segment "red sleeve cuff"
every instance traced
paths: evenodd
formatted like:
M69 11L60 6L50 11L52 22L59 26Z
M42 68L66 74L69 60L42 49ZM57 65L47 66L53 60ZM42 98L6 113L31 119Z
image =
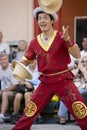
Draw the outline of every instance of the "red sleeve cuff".
M70 47L71 47L76 43L72 40L68 40L70 41L66 41L66 42L69 48Z

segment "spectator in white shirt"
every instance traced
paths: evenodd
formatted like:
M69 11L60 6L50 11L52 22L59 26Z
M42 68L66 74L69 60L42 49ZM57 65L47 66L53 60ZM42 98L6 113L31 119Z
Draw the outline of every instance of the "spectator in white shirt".
M15 57L16 60L20 60L24 54L27 49L27 45L28 45L26 41L25 40L22 40L18 41L18 51L16 55L16 59Z
M82 40L82 46L83 50L81 52L81 56L85 54L87 54L87 36L84 36Z
M10 100L14 99L15 93L16 88L17 90L18 81L14 78L13 73L11 69L11 65L9 63L9 58L8 54L4 53L5 54L1 54L0 59L0 65L1 63L0 70L0 77L1 83L0 98L2 99L1 106L0 121L0 123L3 123L4 121L4 116L7 110L9 104L9 100Z

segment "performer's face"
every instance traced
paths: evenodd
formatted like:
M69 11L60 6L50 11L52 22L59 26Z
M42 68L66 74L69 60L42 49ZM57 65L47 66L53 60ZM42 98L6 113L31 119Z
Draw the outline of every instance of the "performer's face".
M39 15L38 13L38 24L42 32L48 32L52 27L53 21L50 17L49 14L44 13L40 13Z

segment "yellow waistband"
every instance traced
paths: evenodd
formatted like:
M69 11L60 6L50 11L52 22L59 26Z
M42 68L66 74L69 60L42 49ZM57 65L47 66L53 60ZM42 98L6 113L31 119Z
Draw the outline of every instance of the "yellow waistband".
M62 71L50 74L46 74L42 73L42 75L47 76L49 76L61 74L66 72L70 70L67 70L69 69Z

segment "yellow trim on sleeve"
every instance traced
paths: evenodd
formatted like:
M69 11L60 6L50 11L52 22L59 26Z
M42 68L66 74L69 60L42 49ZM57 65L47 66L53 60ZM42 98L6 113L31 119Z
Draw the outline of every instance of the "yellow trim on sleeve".
M68 48L72 48L78 45L76 43L72 46Z
M68 50L72 50L73 48L77 46L76 42L71 48L70 46Z
M33 60L29 60L24 56L23 55L22 60L23 60L29 63L33 62Z

